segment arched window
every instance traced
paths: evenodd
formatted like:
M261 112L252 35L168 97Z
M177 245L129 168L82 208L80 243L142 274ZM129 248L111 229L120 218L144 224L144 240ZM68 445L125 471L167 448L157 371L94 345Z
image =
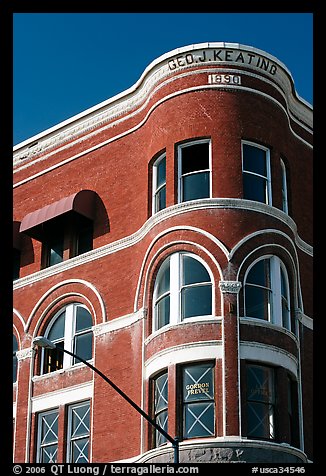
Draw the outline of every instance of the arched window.
M13 382L14 384L17 380L17 358L18 344L16 336L13 333Z
M157 275L154 288L153 303L154 331L170 323L174 324L185 319L201 316L212 316L212 282L209 271L204 263L197 256L187 253L174 253L163 262Z
M45 337L52 341L58 347L64 348L86 360L92 359L92 316L86 307L82 304L72 303L59 311L53 318L45 332ZM42 360L41 373L44 374L69 367L79 362L79 360L67 354L55 349L43 349L43 356Z
M275 256L263 257L257 261L249 268L245 281L244 294L245 292L245 316L265 320L284 327L291 330L289 283L286 268L279 258Z

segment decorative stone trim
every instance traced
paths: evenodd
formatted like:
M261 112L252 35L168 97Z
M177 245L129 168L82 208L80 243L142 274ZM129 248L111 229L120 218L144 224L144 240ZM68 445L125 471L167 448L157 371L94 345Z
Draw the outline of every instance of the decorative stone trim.
M287 225L294 234L297 247L307 254L313 256L313 248L299 237L296 224L288 215L274 207L258 202L232 198L211 198L209 199L195 200L174 205L159 212L148 219L141 228L134 233L121 239L90 251L37 272L25 277L18 279L14 282L14 289L20 288L75 267L129 247L133 246L143 239L150 230L163 221L180 214L196 210L209 209L228 209L247 210L265 214L279 220ZM232 254L232 249L228 257L230 261Z
M229 293L238 294L242 286L242 283L238 281L220 281L219 286L220 289L222 293Z
M30 348L23 349L19 351L16 352L17 359L18 361L25 360L25 359L33 357L33 355L35 352L36 351L32 348L34 347L28 347Z
M146 315L146 310L142 308L137 312L120 317L107 322L102 323L95 326L94 325L92 329L95 337L111 332L127 327L135 323L139 320L143 319Z

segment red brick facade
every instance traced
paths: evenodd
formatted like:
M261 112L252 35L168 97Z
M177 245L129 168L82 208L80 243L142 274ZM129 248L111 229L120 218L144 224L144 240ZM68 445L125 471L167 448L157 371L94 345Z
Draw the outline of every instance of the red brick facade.
M92 462L127 461L141 462L171 461L172 449L169 443L153 448L153 430L108 384L81 363L42 375L42 351L33 349L33 338L45 334L56 313L70 303L81 303L92 315L93 346L92 363L105 374L146 411L154 415L152 379L166 370L168 385L168 433L182 438L183 418L181 396L181 373L185 365L210 362L214 363L214 429L209 435L184 439L180 446L180 461L306 462L312 458L312 253L312 108L296 95L289 72L278 60L258 50L240 45L210 43L176 50L153 61L133 88L15 147L14 156L14 220L21 223L27 215L82 190L95 191L92 250L72 257L69 236L65 238L62 262L44 268L44 244L29 231L19 234L20 270L14 285L14 330L18 343L17 381L14 385L14 460L36 462L40 456L40 416L49 410L57 410L55 461L64 463L69 457L68 405L90 401L89 444L81 456ZM193 317L155 329L153 312L155 280L161 265L175 253L186 253L199 259L210 271L212 295L212 315ZM274 256L287 272L292 328L246 315L246 280L250 266L260 259ZM273 435L269 438L250 436L245 388L246 364L272 369L277 402L273 408ZM210 143L209 195L199 199L181 200L179 145L206 139ZM271 204L248 199L245 195L242 148L245 142L269 153ZM152 214L153 166L163 152L166 158L166 203L162 210ZM287 376L294 382L295 395L290 425L284 424L288 399L284 387ZM282 210L284 193L282 163L286 169L288 211ZM51 223L68 223L73 210L53 219Z

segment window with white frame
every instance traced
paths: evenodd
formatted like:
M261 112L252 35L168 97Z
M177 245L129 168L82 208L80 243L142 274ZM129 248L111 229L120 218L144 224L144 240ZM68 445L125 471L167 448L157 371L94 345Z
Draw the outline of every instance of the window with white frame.
M195 364L187 365L182 368L182 381L183 411L182 413L183 425L182 433L184 438L211 437L215 436L215 413L214 390L214 367L213 363L197 363Z
M275 384L274 369L266 366L248 364L246 367L246 390L247 418L247 437L252 438L275 440Z
M157 424L167 432L168 432L168 372L164 372L164 373L160 375L153 379L154 392L154 419ZM155 430L154 435L154 446L157 447L163 444L167 441L165 437L157 430Z
M285 164L283 160L281 158L282 183L282 209L287 215L288 213L288 200L287 181L287 172Z
M268 148L246 141L242 141L242 158L243 180L243 198L245 199L257 201L271 205L272 203L271 181L270 162L270 151Z
M153 186L152 209L153 214L165 208L166 208L166 154L164 153L154 162L153 167Z
M171 255L163 262L160 268L155 281L153 299L153 303L154 331L168 324L175 324L186 319L202 316L212 316L212 279L209 271L206 265L200 258L193 254L183 252L179 252Z
M76 463L89 463L89 450L90 428L90 401L71 405L68 408L67 446L67 462Z
M93 338L92 329L92 317L86 306L76 303L71 303L57 313L50 323L45 333L45 337L52 341L58 347L64 348L69 351L81 357L85 360L90 360L92 357L92 342ZM56 349L43 349L42 358L41 373L44 374L65 368L80 362L78 359Z
M256 261L249 269L245 278L244 294L245 298L245 316L265 320L290 330L295 331L291 327L289 283L286 268L280 259L276 256L267 256Z
M37 439L37 446L36 463L57 463L58 443L58 422L59 414L58 409L54 409L38 414Z
M178 150L178 201L181 202L211 197L211 141L206 139L189 142L179 145Z

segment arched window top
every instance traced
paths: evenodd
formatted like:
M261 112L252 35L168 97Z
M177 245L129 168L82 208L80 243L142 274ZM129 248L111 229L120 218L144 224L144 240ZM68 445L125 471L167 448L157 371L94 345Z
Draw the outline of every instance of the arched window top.
M154 319L153 326L155 331L168 324L175 324L186 319L212 315L212 280L211 273L205 262L200 258L194 254L183 252L178 252L169 256L161 265L155 280L153 299L153 315Z
M70 303L59 311L50 322L44 334L46 338L52 341L58 347L64 348L86 360L92 359L92 328L93 322L91 314L85 305L78 303ZM79 362L79 360L67 354L55 349L52 350L44 349L42 358L41 373L43 374L66 368Z
M291 321L290 302L290 291L288 275L286 268L282 261L277 256L269 255L260 258L250 265L245 276L244 296L245 302L245 316L252 318L265 320L293 331L294 332L294 325Z

